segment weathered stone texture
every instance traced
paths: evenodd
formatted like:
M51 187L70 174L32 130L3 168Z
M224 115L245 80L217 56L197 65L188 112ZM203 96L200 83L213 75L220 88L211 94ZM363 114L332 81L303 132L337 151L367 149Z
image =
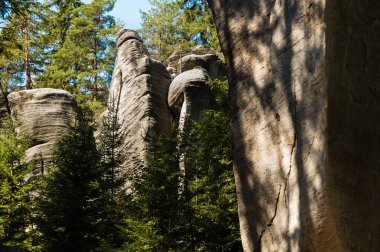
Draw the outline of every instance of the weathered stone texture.
M196 68L182 73L175 77L169 88L168 99L168 104L173 114L174 118L179 119L179 128L182 130L186 122L195 121L202 121L202 113L206 110L212 108L214 104L214 96L210 88L206 83L209 78L207 71L202 68Z
M233 149L234 168L238 194L239 215L244 251L380 251L380 197L379 190L380 160L380 109L379 67L380 44L379 27L380 7L378 1L339 1L311 0L305 1L229 0L208 0L214 15L223 52L229 68L230 96L232 105Z
M154 137L159 133L168 132L171 128L172 120L167 101L168 89L171 81L171 77L163 64L150 58L141 40L135 31L127 29L122 29L118 34L117 44L118 46L118 51L110 89L110 102L114 103L118 120L121 125L121 132L123 140L122 150L124 150L126 157L123 167L126 171L130 169L134 169L138 163L146 159L148 143L148 139Z
M15 119L20 126L17 130L19 134L31 141L31 146L26 152L25 162L30 162L34 160L39 160L43 159L45 163L51 161L54 145L70 127L74 125L77 118L77 105L74 99L69 92L57 89L44 88L28 90L10 93L8 97L12 118Z
M199 45L192 48L188 51L182 52L175 52L167 59L166 63L168 67L168 71L170 72L173 78L178 74L182 73L189 70L193 69L196 67L201 67L205 69L212 80L213 79L217 78L221 79L226 77L226 72L225 65L222 59L221 60L222 55L220 55L211 48L203 45Z
M204 54L202 55L190 54L181 58L178 62L178 68L177 72L180 73L193 69L196 67L200 67L204 68L207 72L211 79L217 78L222 79L220 78L225 78L226 74L225 67L221 59L215 54Z

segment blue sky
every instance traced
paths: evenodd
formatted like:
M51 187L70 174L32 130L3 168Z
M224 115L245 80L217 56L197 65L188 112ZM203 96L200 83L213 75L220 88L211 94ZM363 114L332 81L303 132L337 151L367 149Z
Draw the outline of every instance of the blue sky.
M119 18L123 21L124 21L126 27L129 28L133 29L137 29L141 28L140 21L141 23L140 14L140 10L147 11L150 7L149 1L147 0L117 0L114 8L111 14L117 18ZM91 2L91 0L84 0L83 2L87 3Z

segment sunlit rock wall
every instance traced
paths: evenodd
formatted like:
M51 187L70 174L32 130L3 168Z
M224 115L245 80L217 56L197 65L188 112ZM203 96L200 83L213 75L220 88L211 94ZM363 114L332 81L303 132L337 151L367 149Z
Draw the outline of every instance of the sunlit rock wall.
M120 132L123 140L121 148L125 156L123 167L125 171L135 169L143 163L146 159L149 141L155 138L158 134L170 131L172 123L172 119L167 102L168 89L171 81L171 77L163 64L150 58L143 43L135 31L127 29L121 29L117 35L117 41L118 51L115 63L115 67L110 88L110 96L109 105L113 104L116 111L117 119L121 126Z
M74 126L78 116L78 111L76 101L69 92L61 90L48 88L34 89L15 92L9 94L8 99L12 117L18 126L17 132L31 143L31 147L26 152L25 162L30 162L35 161L37 166L39 167L52 161L54 146L69 129L70 127Z
M379 34L380 2L375 0L362 1L314 0L301 1L237 0L208 0L214 15L223 52L228 62L233 134L233 156L238 195L240 225L244 251L380 251L380 195L377 191L380 187L380 135L380 87L379 72L380 38Z

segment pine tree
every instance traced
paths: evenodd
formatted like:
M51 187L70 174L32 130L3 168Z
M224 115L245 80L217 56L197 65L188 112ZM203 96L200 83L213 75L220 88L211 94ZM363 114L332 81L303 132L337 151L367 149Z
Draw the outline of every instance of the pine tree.
M169 251L177 249L182 246L179 242L185 237L179 233L184 233L182 222L178 213L186 209L181 207L178 195L179 157L180 153L177 147L177 136L174 131L171 135L163 136L156 142L151 143L150 156L145 167L136 167L139 172L131 172L131 176L128 177L132 184L132 192L128 195L128 199L126 207L127 211L127 215L125 221L124 232L126 235L126 241L123 247L124 251L141 251L145 250L160 251Z
M0 60L0 75L4 80L6 89L9 87L18 87L23 86L27 89L31 89L33 85L33 75L37 75L41 70L42 67L39 63L39 55L41 51L39 50L36 42L40 36L38 33L38 27L42 20L43 10L38 2L29 0L27 5L10 15L7 24L1 32L1 37L7 42L3 42L3 48L7 48L9 50L4 50L2 56L7 56L5 60Z
M190 47L189 39L183 32L180 22L181 20L180 5L178 1L166 0L162 1L158 0L151 0L150 3L152 7L148 12L141 12L142 26L140 33L147 47L152 55L159 61L163 61L176 49L182 49Z
M91 94L91 98L98 98L106 93L107 85L109 84L113 69L114 55L113 51L115 47L114 36L117 30L114 18L107 14L114 6L114 0L95 0L88 4L84 4L74 10L74 18L71 20L71 24L65 33L65 37L62 45L52 57L52 63L48 68L46 72L38 78L37 83L39 87L52 87L64 89L70 91L78 96L82 94L86 95Z
M37 226L38 230L42 235L42 244L45 251L90 251L99 246L99 221L101 218L99 208L100 202L99 198L101 193L100 185L100 179L102 175L98 165L99 157L96 149L96 145L93 135L93 130L87 119L83 119L78 122L78 125L62 138L58 144L54 156L54 167L49 171L48 175L44 175L41 189L37 204Z
M101 184L100 182L101 194L100 198L103 205L100 209L103 211L101 224L102 242L101 246L104 251L108 251L121 246L123 241L123 236L121 228L120 230L125 213L124 206L126 195L126 175L121 166L125 158L126 154L121 147L122 141L123 141L120 130L120 124L117 118L117 113L114 99L109 99L111 100L106 114L101 121L99 129L99 133L97 138L98 144L98 149L100 156L100 161L99 165L102 173Z
M152 247L158 251L242 251L241 247L237 209L234 178L232 166L229 119L227 94L228 86L226 81L215 81L209 83L217 96L218 107L214 110L205 111L203 122L191 122L181 133L173 132L169 135L161 136L159 140L150 144L150 156L146 166L139 175L131 178L134 183L133 190L127 203L128 214L126 218L125 231L128 239L124 245L124 251L130 251L138 248L142 250ZM184 153L186 172L180 172L179 162Z
M161 61L165 60L170 56L173 51L186 51L192 46L200 44L207 45L220 52L219 41L216 34L216 29L213 21L211 12L206 1L193 1L173 0L151 0L151 9L146 12L141 12L142 26L140 32L146 44L148 49L155 58Z
M13 124L10 120L0 131L0 248L5 247L32 248L33 242L33 222L30 204L30 195L33 189L34 184L26 179L27 175L32 172L33 167L24 163L23 159L28 143L23 139L16 135Z

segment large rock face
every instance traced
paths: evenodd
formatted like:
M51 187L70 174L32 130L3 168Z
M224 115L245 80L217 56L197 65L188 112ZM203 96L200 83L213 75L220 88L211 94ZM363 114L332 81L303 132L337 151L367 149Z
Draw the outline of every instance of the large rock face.
M208 0L214 15L222 48L229 68L230 96L232 104L233 152L235 175L237 185L240 222L244 251L380 251L380 245L380 159L380 57L380 2L376 0L363 1L319 0L297 1L237 0Z
M41 89L36 89L20 91L9 94L8 98L12 116L20 126L17 130L19 134L31 141L31 146L26 152L26 162L36 161L45 163L51 161L54 145L71 126L73 126L77 117L77 106L75 101L69 92L56 89L45 88Z
M148 143L148 138L153 138L160 133L167 132L171 129L172 121L171 115L167 103L167 99L168 89L171 81L171 77L163 64L150 58L141 40L135 31L123 29L117 33L117 41L118 51L110 89L110 104L115 104L116 115L121 126L121 132L123 140L123 144L122 148L125 152L125 161L122 167L127 171L136 167L138 163L146 159Z

